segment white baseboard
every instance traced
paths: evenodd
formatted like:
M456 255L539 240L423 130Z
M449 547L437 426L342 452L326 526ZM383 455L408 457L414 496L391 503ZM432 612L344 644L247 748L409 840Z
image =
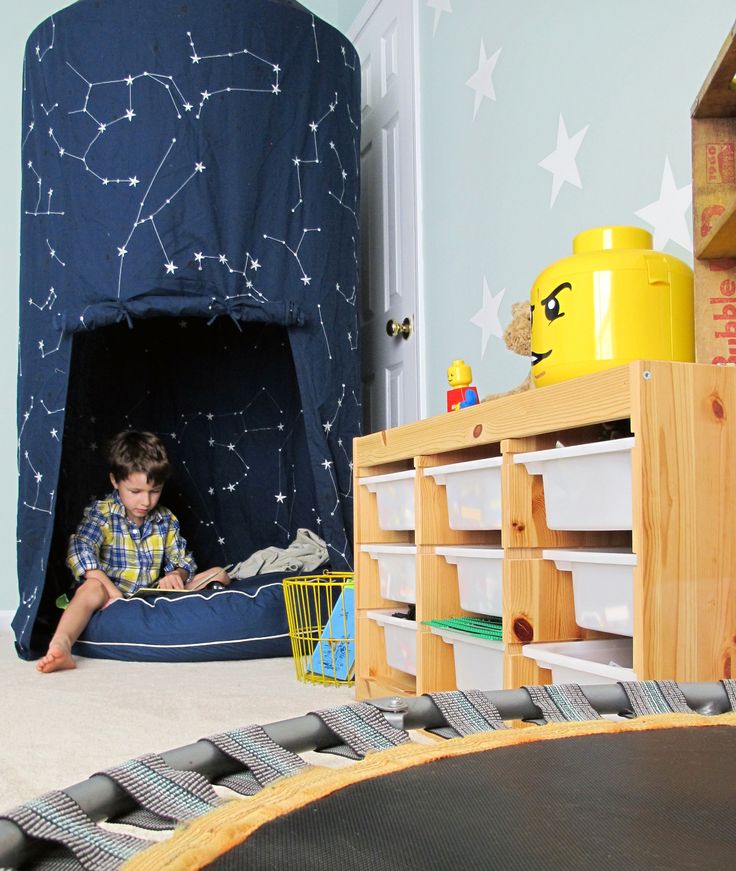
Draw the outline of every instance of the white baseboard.
M11 622L14 615L14 612L10 610L0 610L0 631L10 630L11 626Z

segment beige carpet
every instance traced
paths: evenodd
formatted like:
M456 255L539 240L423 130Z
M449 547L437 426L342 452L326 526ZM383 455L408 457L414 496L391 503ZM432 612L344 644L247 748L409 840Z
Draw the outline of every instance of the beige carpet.
M251 723L267 724L354 701L353 688L308 685L297 681L292 658L285 658L235 662L191 663L127 663L79 658L77 670L45 675L36 672L34 663L22 661L15 654L11 632L0 629L0 685L3 689L0 710L0 812L52 789L61 789L87 779L92 773L147 752L162 752L195 742L199 738Z

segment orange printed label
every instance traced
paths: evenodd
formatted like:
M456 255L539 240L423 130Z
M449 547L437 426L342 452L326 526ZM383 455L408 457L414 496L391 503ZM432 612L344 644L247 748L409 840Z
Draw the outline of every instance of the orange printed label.
M711 143L706 146L706 178L708 184L731 184L736 183L736 149L734 143Z
M736 363L736 282L732 279L725 279L720 283L719 290L721 295L709 299L714 324L713 337L718 340L723 352L712 358L712 363L719 364Z

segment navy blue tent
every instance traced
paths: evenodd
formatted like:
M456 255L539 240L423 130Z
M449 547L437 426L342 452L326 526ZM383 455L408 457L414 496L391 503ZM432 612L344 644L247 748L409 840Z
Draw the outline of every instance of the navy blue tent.
M20 359L18 383L18 567L21 601L13 623L19 655L28 659L44 651L58 615L53 601L72 581L64 562L66 543L89 499L109 492L103 449L106 438L126 427L153 430L164 438L176 471L161 500L176 512L200 566L238 562L264 546L286 547L300 526L310 528L328 543L333 570L351 567L352 441L360 426L356 266L359 247L360 77L356 50L339 32L290 0L80 0L40 24L27 43L23 87Z

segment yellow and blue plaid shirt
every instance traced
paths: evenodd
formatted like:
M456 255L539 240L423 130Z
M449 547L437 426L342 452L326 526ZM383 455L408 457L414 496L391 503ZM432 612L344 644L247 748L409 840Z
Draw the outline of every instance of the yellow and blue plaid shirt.
M181 534L179 522L173 513L162 506L156 506L145 518L141 528L128 519L119 494L115 491L104 499L92 502L85 510L76 532L70 537L66 562L78 583L83 580L86 570L101 569L126 596L133 595L139 588L156 586L161 577L179 568L187 570L190 578L196 573L196 565Z

